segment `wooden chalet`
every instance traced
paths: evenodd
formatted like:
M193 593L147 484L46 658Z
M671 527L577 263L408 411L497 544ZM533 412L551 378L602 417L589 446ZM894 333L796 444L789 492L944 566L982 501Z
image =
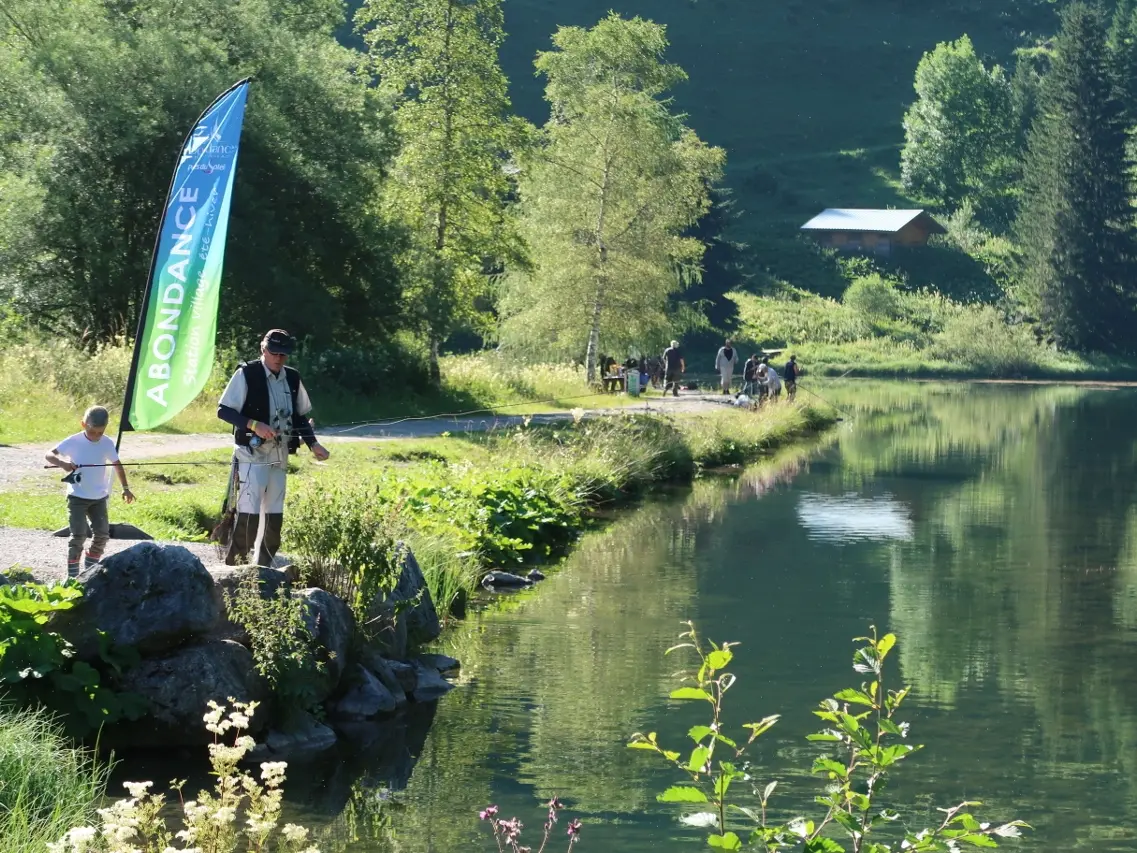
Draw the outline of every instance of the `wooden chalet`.
M946 229L923 210L839 209L835 208L825 210L800 227L802 231L811 235L824 247L847 251L865 252L888 256L894 247L925 246L932 235L946 233Z

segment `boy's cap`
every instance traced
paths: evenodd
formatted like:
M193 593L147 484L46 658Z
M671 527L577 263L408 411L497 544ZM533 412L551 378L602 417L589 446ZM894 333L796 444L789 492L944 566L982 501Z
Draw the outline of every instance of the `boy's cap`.
M290 355L294 351L296 344L296 339L285 330L279 329L273 329L266 333L262 341L262 347L269 353L284 355Z
M105 428L109 422L109 412L104 406L92 406L85 411L83 418L83 423L87 426L97 428Z

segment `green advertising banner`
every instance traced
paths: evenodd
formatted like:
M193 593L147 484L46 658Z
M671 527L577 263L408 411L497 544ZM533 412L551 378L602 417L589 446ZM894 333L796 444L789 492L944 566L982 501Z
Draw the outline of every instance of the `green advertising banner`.
M141 315L124 408L123 430L149 430L169 420L196 398L208 380L214 361L218 303L231 196L249 81L244 79L218 97L204 112L185 141L166 202Z

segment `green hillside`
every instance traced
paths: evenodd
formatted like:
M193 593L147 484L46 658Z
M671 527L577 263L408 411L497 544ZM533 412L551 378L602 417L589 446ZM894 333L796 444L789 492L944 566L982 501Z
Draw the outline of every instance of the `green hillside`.
M743 213L739 225L745 237L769 234L769 227L790 236L803 221L824 206L894 206L911 203L898 192L898 164L904 111L913 98L912 81L919 58L938 43L967 33L986 59L1010 64L1014 48L1057 28L1055 0L945 0L931 5L908 0L790 0L784 3L740 3L735 0L626 0L614 5L608 0L505 0L507 39L501 56L516 111L538 124L547 118L540 79L533 75L535 53L550 48L550 36L559 25L591 26L610 10L650 18L667 26L671 45L669 59L683 67L691 79L676 92L676 101L702 139L727 149L727 181ZM349 0L349 9L357 8L363 0Z
M1046 0L948 0L927 4L906 0L790 0L784 3L741 3L733 0L622 0L615 10L627 16L640 15L667 25L672 48L668 57L686 70L691 80L677 91L676 104L690 115L690 123L703 139L728 150L727 182L744 212L738 226L746 239L768 235L770 226L786 236L821 207L905 205L896 183L903 112L912 99L912 77L921 55L937 43L969 33L980 53L1007 63L1013 49L1035 33L1051 33L1056 25L1055 4ZM515 108L533 121L544 120L540 81L532 75L532 56L549 45L549 34L559 25L592 26L613 4L608 0L507 0L503 66L511 81Z

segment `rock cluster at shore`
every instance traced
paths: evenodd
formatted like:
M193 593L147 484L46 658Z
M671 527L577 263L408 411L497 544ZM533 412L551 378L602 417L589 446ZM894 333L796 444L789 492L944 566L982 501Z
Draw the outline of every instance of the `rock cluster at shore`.
M295 570L248 567L208 571L192 553L180 546L143 542L109 557L78 577L85 595L74 609L57 614L51 626L75 646L77 658L97 663L105 645L136 648L142 659L136 666L111 675L115 688L141 695L150 705L148 717L104 731L103 741L119 748L187 746L213 742L202 718L209 702L258 701L263 709L252 718L260 756L275 757L319 750L335 744L341 724L356 728L368 720L379 726L410 704L435 701L454 686L442 676L458 670L458 661L442 655L411 655L410 649L439 637L440 622L417 560L407 551L395 591L371 604L367 618L384 627L375 640L362 642L349 605L325 589L301 588ZM323 710L322 722L303 709L284 709L255 665L247 631L228 617L227 602L242 580L256 572L262 596L273 596L284 585L304 601L304 620L314 639L316 657L323 663L315 686L315 706ZM288 719L287 727L271 728L272 721Z

